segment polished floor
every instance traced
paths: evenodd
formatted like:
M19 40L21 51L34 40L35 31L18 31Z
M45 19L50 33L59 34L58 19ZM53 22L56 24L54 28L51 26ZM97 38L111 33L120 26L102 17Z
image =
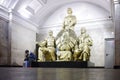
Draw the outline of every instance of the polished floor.
M74 68L0 68L0 80L120 80L120 69L100 69L90 68L92 69L88 68L90 69Z

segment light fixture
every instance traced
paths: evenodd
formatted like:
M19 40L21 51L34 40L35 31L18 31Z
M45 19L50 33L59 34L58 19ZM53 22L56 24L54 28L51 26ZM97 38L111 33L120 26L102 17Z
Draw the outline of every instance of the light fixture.
M26 18L30 18L32 15L32 13L27 10L26 11L26 7L21 7L18 11L20 14L21 15Z
M119 3L120 1L120 0L114 0L114 3Z
M27 5L26 10L27 10L33 14L35 14L39 9L43 7L43 6L39 1L35 0L32 1Z
M111 32L112 35L114 35L114 32Z
M4 1L5 0L0 0L0 5L2 5Z
M119 0L114 0L116 2Z

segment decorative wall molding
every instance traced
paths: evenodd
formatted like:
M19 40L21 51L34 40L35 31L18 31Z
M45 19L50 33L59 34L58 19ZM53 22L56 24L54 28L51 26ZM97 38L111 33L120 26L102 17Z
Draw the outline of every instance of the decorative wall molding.
M120 4L120 0L114 0L115 5L116 4Z
M0 16L5 19L9 21L10 17L9 18L11 12L12 14L12 20L20 24L25 26L27 28L36 32L39 32L37 28L38 26L38 25L31 22L21 17L13 11L9 12L11 11L6 8L2 6L0 6Z
M101 24L112 21L112 18L98 18L100 19L95 19L91 20L93 19L89 20L79 20L77 21L77 25L83 24L81 25L85 24L87 25L87 24L91 25L92 24ZM60 26L62 26L62 23L60 23L56 24L44 25L45 26L38 28L41 29L50 28L54 28Z
M47 3L47 0L38 0L39 2L43 4L43 5Z
M14 11L4 7L5 6L0 6L0 16L5 19L9 21L10 21L10 19L26 27L27 28L36 32L39 32L37 28L38 28L38 25L34 23L29 20L22 18L19 14ZM10 18L10 14L12 14L12 18Z
M9 20L9 10L6 8L0 5L0 16L7 20Z

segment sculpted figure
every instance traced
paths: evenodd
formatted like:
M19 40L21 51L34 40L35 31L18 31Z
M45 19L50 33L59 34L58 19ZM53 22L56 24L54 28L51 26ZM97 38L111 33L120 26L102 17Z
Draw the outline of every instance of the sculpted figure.
M77 43L75 46L74 54L73 55L74 61L78 61L81 54L80 53L79 47Z
M39 45L40 46L38 50L38 62L43 61L52 61L52 58L50 54L49 55L49 51L46 46L46 41L42 41L44 42L40 42Z
M70 40L68 32L64 32L61 38L60 39L60 43L58 49L59 47L58 55L57 53L58 60L63 61L71 61L72 57L71 48L70 44Z
M76 23L76 18L73 14L72 16L72 9L70 8L67 9L68 16L67 16L64 18L63 29L67 29L68 30L69 29L74 30L74 27Z
M60 51L70 51L71 47L70 49L69 43L70 39L69 41L69 34L66 30L66 32L64 32L62 37L61 38L61 44Z
M81 28L81 34L79 38L79 49L81 53L80 57L78 58L83 61L88 61L90 57L90 45L91 47L93 42L90 36L88 36L90 35L86 33L86 29L85 28Z
M69 37L72 37L75 41L77 37L75 32L74 29L75 26L77 21L75 16L73 15L72 14L72 10L73 9L69 8L67 10L68 15L64 18L62 29L63 30L59 30L61 31L57 34L56 39L56 41L62 36L64 32L68 31L69 35ZM56 44L57 44L57 43L56 42Z
M49 35L47 39L46 40L47 44L47 48L48 48L50 55L51 53L52 61L54 61L56 60L55 53L55 39L53 35L53 31L50 30L49 33Z
M58 50L57 53L57 59L61 61L72 61L72 53L74 52L72 52L75 45L77 41L77 37L74 31L74 29L76 22L76 18L73 14L72 16L72 9L70 8L67 9L67 14L68 14L64 19L63 25L63 29L57 34L56 41L56 46Z

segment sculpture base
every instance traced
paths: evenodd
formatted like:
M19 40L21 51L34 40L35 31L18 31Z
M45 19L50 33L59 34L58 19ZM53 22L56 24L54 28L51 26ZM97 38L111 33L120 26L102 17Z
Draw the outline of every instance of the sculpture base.
M87 62L88 61L76 61L78 62L72 61L59 61L57 62L33 62L31 65L31 67L36 67L49 68L87 68L88 67Z

